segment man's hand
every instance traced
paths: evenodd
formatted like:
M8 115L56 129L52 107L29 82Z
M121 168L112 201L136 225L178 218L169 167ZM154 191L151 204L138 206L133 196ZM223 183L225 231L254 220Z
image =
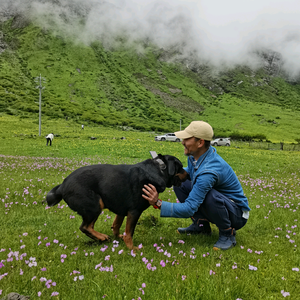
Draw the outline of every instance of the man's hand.
M144 188L141 190L145 193L141 195L144 199L148 200L150 205L154 206L158 200L158 195L159 195L155 187L151 184L147 185L144 185Z

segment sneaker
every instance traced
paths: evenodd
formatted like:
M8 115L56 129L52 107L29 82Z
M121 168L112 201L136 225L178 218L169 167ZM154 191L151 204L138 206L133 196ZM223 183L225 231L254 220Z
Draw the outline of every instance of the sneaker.
M227 250L235 246L236 244L235 233L236 235L235 229L230 229L223 231L219 230L219 238L217 242L215 244L213 248L213 250Z
M188 227L184 228L178 228L177 231L180 234L196 234L211 235L211 228L208 221L203 221L205 222L198 220L196 221Z

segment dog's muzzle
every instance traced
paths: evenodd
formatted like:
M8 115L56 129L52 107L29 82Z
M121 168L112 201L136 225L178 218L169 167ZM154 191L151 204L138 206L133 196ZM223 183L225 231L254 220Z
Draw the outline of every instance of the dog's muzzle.
M175 177L173 179L172 185L175 186L179 187L179 185L180 187L182 182L183 182L178 175L175 175Z

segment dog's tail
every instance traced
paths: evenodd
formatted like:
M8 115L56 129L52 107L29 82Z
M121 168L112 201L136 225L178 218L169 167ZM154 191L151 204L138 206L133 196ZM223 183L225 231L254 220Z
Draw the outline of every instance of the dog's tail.
M48 192L47 197L46 195L46 200L42 201L47 203L48 206L53 206L59 203L62 199L62 195L59 189L61 185L62 184L58 185Z

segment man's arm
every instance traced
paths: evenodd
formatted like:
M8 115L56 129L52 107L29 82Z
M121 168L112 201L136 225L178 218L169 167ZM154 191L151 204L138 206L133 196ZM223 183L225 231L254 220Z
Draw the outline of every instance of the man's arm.
M205 198L207 193L213 188L217 179L217 175L210 173L202 174L196 178L196 182L195 182L191 191L189 195L186 199L184 203L177 203L163 202L161 208L161 217L168 217L187 218L193 216L203 202Z
M204 200L206 195L213 187L218 177L214 174L208 173L198 176L189 195L184 203L172 203L163 201L161 205L161 217L168 217L187 218L193 216L196 211L197 211ZM141 196L145 199L148 200L150 205L154 206L159 198L159 194L158 193L153 185L149 184L144 186L143 190L144 194Z

